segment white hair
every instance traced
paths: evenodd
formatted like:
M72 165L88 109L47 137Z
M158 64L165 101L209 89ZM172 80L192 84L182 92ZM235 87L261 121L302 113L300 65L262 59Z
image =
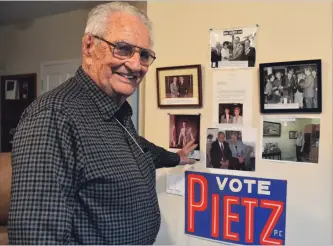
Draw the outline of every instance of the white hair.
M118 2L113 2L100 4L93 8L88 15L88 18L85 29L85 34L89 34L102 37L105 33L107 29L107 25L109 24L109 18L112 13L123 12L136 16L142 21L149 31L150 37L150 42L153 46L152 24L148 17L145 13L134 6L128 3L124 2L120 2L116 1Z

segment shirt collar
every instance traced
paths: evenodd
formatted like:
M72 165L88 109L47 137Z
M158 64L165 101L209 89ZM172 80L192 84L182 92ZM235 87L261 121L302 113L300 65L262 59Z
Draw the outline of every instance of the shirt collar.
M83 69L81 65L75 75L75 79L81 83L87 91L90 97L95 104L102 116L105 120L109 120L114 117L116 113L121 115L123 117L131 117L133 113L132 108L126 100L121 107L114 102L111 97L106 94L89 76Z

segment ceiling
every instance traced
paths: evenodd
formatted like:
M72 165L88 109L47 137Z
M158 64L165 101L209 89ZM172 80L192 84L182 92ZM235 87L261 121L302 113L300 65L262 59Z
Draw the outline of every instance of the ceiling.
M0 1L0 25L14 24L25 21L28 21L36 18L63 13L80 9L89 9L104 1Z

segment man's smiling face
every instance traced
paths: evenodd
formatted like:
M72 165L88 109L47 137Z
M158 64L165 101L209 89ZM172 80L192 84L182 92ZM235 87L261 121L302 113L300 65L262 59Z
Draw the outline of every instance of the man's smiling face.
M113 93L119 96L129 97L133 94L141 82L148 70L148 66L143 66L140 62L140 55L138 48L131 58L121 59L113 56L113 52L114 47L105 42L95 39L97 42L93 42L89 59L87 59L90 72L92 72L95 81L106 93L111 94ZM114 44L121 42L123 42L146 49L151 49L149 30L141 20L137 17L123 12L118 13L113 13L109 19L109 25L105 34L102 38L107 41Z

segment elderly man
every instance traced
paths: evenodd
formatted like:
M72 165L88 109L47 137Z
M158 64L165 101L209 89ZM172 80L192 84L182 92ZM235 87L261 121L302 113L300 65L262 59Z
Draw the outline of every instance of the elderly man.
M134 244L141 245L154 243L159 230L161 221L156 190L155 169L195 163L186 157L197 146L190 142L177 153L172 153L151 143L136 132L131 119L132 111L126 99L134 93L156 57L151 49L152 41L150 36L151 25L146 15L130 5L120 2L113 2L98 6L90 13L82 42L82 52L83 62L76 75L54 90L38 98L23 114L14 138L12 162L13 166L12 195L9 217L9 244L49 245L94 244L123 245Z

